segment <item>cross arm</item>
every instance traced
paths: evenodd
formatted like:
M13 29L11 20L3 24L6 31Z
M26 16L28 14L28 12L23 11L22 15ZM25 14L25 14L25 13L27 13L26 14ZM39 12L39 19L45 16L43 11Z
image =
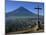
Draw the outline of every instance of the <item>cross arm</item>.
M34 8L37 9L43 9L41 8Z

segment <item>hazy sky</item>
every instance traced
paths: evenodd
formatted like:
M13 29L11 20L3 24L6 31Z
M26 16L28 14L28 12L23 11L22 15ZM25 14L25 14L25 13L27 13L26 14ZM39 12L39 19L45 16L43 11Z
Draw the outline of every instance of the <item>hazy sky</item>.
M20 2L14 1L10 1L6 0L6 13L10 12L17 9L18 8L22 6L23 7L29 10L29 11L37 14L37 10L34 8L37 8L38 4L40 8L41 8L43 9L38 12L40 13L38 14L43 15L44 9L44 3L40 3L34 2L22 2L18 1Z

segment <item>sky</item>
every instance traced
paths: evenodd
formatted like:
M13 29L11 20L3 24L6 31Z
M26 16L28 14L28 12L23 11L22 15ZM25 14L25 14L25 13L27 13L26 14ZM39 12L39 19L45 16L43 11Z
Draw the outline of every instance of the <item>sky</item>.
M39 10L39 14L42 15L43 15L44 11L44 3L38 2L40 3L36 2L30 2L18 1L13 1L9 0L11 1L7 0L6 0L5 4L7 5L5 5L6 9L6 13L13 11L20 7L23 7L29 10L29 11L34 13L37 14L38 12L35 8L37 8L39 4L39 8L43 8L40 10Z

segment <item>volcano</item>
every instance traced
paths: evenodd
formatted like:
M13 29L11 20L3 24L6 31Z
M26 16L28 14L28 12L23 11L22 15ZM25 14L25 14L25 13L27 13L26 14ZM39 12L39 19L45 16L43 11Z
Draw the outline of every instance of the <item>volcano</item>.
M6 12L6 16L35 16L37 15L33 13L27 9L23 7L19 7L19 8L11 12L7 13Z

